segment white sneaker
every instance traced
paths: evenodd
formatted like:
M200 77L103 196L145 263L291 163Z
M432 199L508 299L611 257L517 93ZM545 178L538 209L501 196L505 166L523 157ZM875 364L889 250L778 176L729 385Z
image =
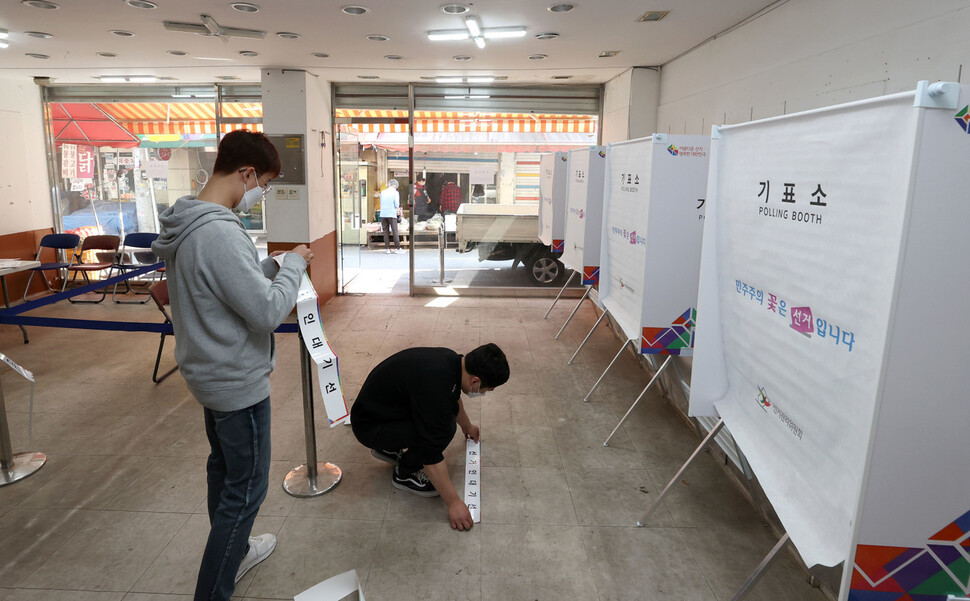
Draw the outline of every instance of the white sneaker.
M408 252L404 249L398 249L394 252L396 252L396 254L404 254Z
M388 254L392 254L393 251L392 251L389 249L385 251L387 255Z
M275 535L268 533L257 536L248 538L249 550L240 565L235 578L235 582L239 582L249 570L267 558L272 553L275 548L277 540Z

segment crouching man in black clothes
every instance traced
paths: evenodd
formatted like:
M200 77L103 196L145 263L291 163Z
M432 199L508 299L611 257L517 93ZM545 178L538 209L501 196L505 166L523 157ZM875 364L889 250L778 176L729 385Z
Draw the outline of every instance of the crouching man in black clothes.
M371 449L374 456L395 466L392 472L392 486L425 497L441 496L447 506L451 528L459 530L471 529L473 523L470 512L451 483L442 453L452 440L459 424L466 438L479 441L479 427L471 423L460 398L462 391L470 397L481 396L508 381L510 371L506 357L498 346L490 343L479 347L464 356L445 348L411 348L393 355L376 366L367 377L352 407L351 420L354 433L359 442Z

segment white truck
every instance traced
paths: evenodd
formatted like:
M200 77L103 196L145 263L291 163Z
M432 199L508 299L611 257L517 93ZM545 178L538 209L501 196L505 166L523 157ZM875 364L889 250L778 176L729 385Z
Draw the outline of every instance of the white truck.
M513 271L520 263L526 267L526 274L532 285L543 286L561 285L565 276L566 268L549 246L541 243L538 237L538 205L473 204L462 203L457 211L456 234L459 252L468 252L477 248L479 261L492 260L512 260Z

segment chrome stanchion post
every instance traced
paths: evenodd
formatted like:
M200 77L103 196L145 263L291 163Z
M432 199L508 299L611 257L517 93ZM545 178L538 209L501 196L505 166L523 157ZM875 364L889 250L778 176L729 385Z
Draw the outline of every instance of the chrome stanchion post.
M443 285L445 282L445 258L446 236L444 223L442 222L441 226L438 231L439 261L439 281L438 283Z
M10 438L2 389L2 384L0 384L0 487L8 485L27 477L39 470L46 463L46 456L39 452L23 452L14 454Z
M654 375L653 377L634 402L604 442L602 446L607 447L610 441L615 434L646 393L657 380L666 367L671 363L672 355L668 355L667 358Z
M545 320L549 315L566 289L569 285L574 277L578 273L574 269L565 283L559 292L554 301L543 317Z
M310 356L303 342L302 335L298 333L298 341L300 348L303 398L304 404L305 438L307 457L307 463L293 469L284 477L283 488L289 495L297 497L314 497L331 491L342 479L342 470L334 463L317 461L313 397L313 382Z

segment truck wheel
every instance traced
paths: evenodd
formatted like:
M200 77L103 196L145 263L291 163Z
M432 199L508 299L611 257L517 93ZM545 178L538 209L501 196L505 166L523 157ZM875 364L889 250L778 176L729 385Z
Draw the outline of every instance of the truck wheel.
M565 267L562 262L555 258L547 255L537 255L526 263L529 268L529 276L533 284L539 286L551 286L561 284L565 271Z

